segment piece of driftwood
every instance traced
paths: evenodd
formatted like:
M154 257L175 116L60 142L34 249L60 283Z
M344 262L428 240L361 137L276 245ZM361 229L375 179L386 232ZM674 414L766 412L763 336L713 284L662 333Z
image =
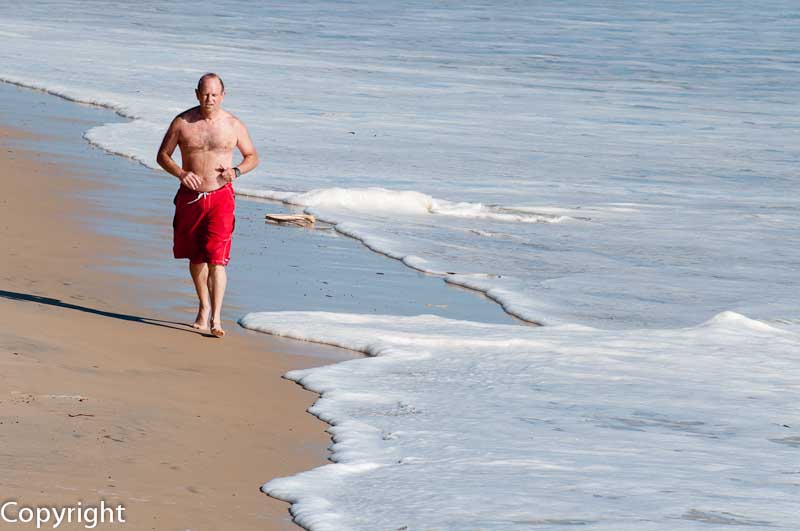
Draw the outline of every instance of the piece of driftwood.
M265 218L267 222L285 225L290 225L304 227L312 226L316 220L314 216L309 214L266 214Z

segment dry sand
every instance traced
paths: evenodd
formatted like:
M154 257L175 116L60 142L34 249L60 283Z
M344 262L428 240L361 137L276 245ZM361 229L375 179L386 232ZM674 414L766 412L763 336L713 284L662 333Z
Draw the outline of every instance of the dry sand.
M16 499L23 505L96 504L102 499L126 506L127 524L121 528L135 530L253 530L294 529L286 504L263 495L258 488L267 480L325 464L329 442L325 424L304 412L317 396L280 377L287 370L332 362L326 349L247 332L227 321L228 336L220 341L193 331L172 316L156 315L140 302L142 292L155 296L168 291L163 280L138 278L97 268L111 259L123 261L130 248L123 238L97 235L86 223L103 223L97 212L91 213L75 193L94 184L49 153L19 149L31 133L0 129L0 157L3 167L3 192L0 198L0 246L4 251L4 264L0 276L0 450L2 457L0 500ZM23 525L0 524L1 528L26 529ZM83 529L83 525L75 524L60 529Z

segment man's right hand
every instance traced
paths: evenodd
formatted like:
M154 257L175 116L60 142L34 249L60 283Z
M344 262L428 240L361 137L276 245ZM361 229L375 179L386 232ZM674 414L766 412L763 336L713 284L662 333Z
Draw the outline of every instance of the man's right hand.
M185 186L193 190L197 190L202 183L202 179L194 173L190 171L184 171L179 178L181 183Z

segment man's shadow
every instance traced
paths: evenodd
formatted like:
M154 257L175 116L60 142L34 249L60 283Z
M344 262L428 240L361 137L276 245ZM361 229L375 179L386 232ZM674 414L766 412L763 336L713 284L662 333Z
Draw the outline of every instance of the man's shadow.
M95 309L66 302L58 299L9 291L0 290L0 297L11 300L33 302L63 308L81 311L91 314L127 321L168 328L203 335L210 335L195 329L190 324L131 315Z

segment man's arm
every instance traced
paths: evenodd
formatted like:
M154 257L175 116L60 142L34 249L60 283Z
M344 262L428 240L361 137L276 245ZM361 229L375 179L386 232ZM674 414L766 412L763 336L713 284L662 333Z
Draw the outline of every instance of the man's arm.
M201 180L197 175L192 172L183 170L172 158L174 151L178 144L180 133L180 117L176 117L171 123L165 135L159 148L156 160L159 165L166 171L180 180L182 184L194 190L200 186Z
M237 147L244 158L241 163L237 165L241 172L242 173L246 173L256 168L260 161L254 145L247 129L243 123L237 120Z
M237 147L244 158L236 167L240 170L241 174L247 173L257 167L260 161L257 153L252 141L246 128L242 122L236 119L235 128L237 135ZM220 172L220 177L226 181L231 182L236 178L235 171L231 168L220 167L216 170Z

